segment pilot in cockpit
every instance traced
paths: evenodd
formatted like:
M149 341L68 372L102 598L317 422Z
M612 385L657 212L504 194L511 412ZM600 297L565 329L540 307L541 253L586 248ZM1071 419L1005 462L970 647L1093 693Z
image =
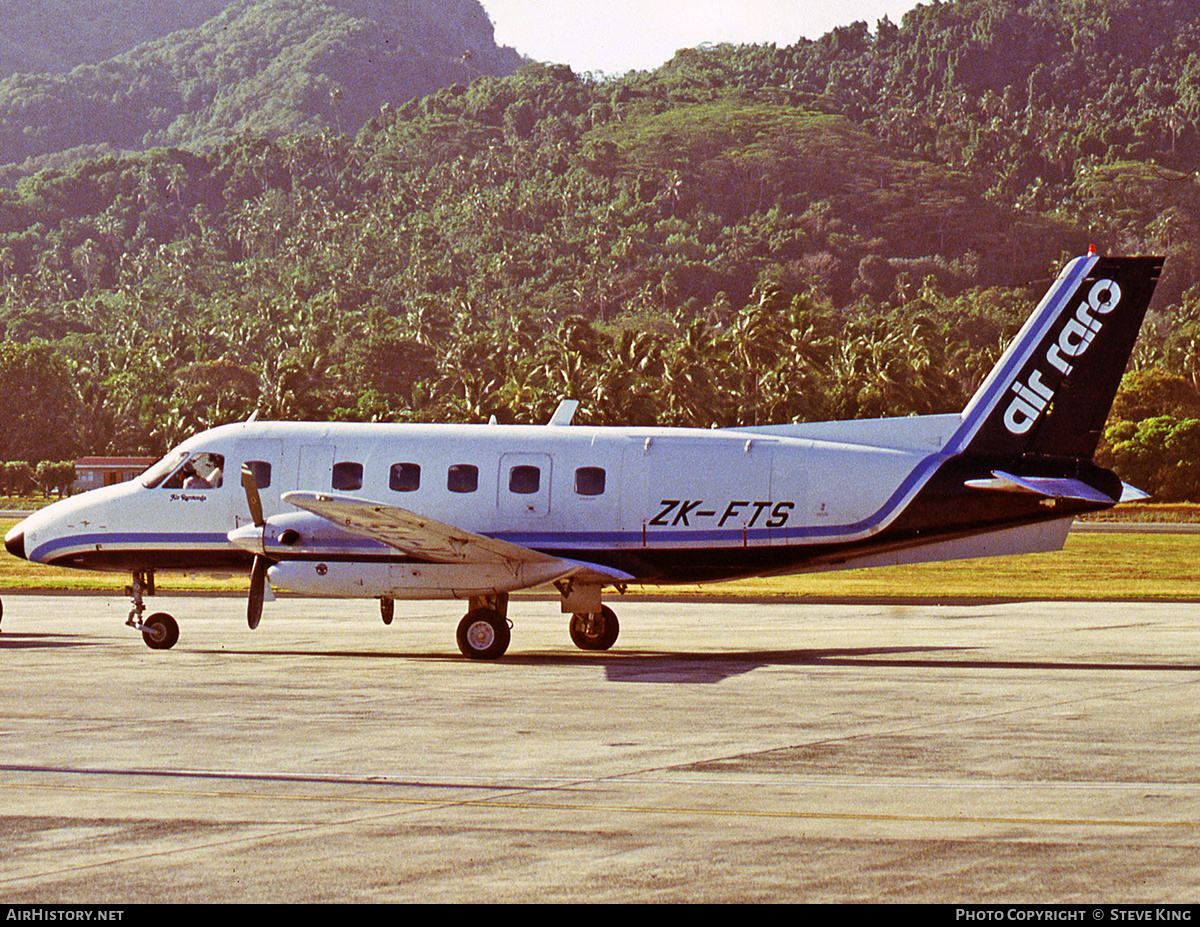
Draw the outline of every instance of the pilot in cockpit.
M211 483L196 472L193 466L190 463L185 466L183 473L184 476L182 489L207 489L211 488Z

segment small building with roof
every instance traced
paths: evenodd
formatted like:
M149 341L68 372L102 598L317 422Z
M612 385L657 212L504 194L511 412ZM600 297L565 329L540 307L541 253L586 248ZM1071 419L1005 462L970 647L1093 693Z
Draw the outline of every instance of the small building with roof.
M134 479L154 463L157 458L151 457L102 457L95 456L79 458L75 462L76 478L72 492L77 493Z

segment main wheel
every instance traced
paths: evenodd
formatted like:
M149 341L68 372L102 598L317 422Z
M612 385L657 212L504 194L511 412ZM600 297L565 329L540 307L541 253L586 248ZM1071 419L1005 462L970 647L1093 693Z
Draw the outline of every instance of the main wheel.
M144 623L145 628L142 632L143 639L149 648L159 650L167 650L174 646L179 636L178 624L172 616L166 613L153 613Z
M469 611L460 622L457 631L457 639L461 652L469 658L483 660L496 659L504 654L510 642L510 630L506 618L494 610L481 607Z
M582 650L602 651L611 648L616 641L619 633L619 622L613 610L607 606L602 606L600 612L588 614L577 613L572 616L569 626L569 633L574 644Z
M389 597L383 597L379 599L382 622L386 625L390 625L394 619L395 601Z

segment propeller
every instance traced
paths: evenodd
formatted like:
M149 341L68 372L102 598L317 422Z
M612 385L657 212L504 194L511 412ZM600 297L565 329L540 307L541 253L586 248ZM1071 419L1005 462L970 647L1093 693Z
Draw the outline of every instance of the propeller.
M255 554L250 577L250 584L247 607L247 622L250 629L256 629L261 619L266 587L266 573L269 563L266 557L260 554ZM241 483L245 491L248 505L253 523L256 528L264 528L265 522L261 500L253 470L249 465L243 464L241 471Z

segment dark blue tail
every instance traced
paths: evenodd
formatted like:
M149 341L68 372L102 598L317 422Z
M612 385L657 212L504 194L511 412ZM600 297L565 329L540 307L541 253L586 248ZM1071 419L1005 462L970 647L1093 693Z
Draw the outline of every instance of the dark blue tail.
M999 461L1030 457L1092 459L1116 392L1134 346L1164 261L1157 257L1109 258L1092 255L1074 259L1068 264L963 412L963 424L951 440L950 451Z

